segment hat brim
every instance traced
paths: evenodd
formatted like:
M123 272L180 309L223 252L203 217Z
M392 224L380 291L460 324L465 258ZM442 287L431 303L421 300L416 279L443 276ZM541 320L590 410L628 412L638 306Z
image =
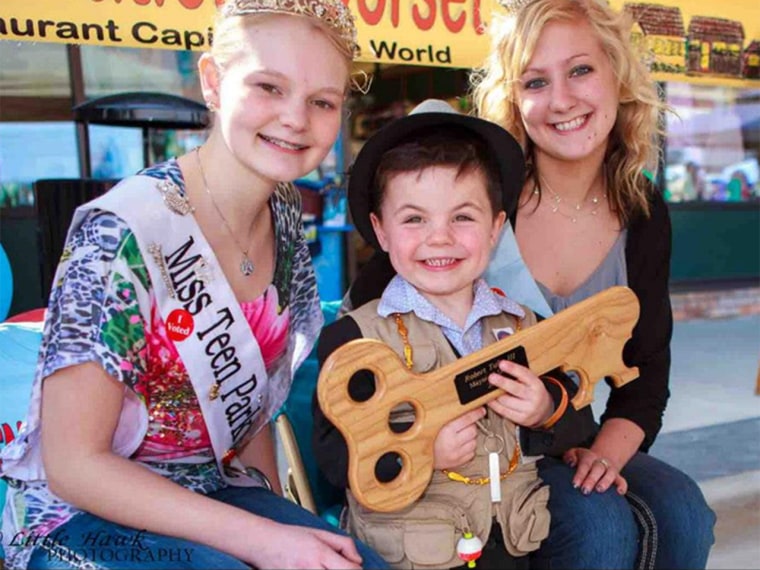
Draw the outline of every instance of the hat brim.
M373 186L375 173L382 155L401 141L422 130L434 127L446 128L452 126L464 128L471 131L485 142L498 170L502 192L502 206L508 217L513 213L520 195L524 181L525 163L523 152L516 140L504 128L485 120L457 113L437 112L426 112L411 115L398 119L379 130L363 145L352 166L348 178L348 201L353 223L360 235L376 249L381 249L370 222L371 202L371 193Z

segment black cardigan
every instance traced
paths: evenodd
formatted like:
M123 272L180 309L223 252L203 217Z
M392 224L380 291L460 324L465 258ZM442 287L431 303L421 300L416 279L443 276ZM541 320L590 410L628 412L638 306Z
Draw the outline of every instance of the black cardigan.
M650 200L650 218L640 214L629 222L625 255L626 259L628 286L637 295L640 305L640 316L631 339L625 346L623 355L626 365L639 367L639 379L611 392L601 422L616 417L628 419L640 427L646 435L640 450L647 451L654 441L662 425L662 417L669 397L670 345L673 325L669 291L669 274L671 251L671 225L667 206L659 193L652 192ZM378 252L363 268L352 285L349 294L352 306L357 307L379 296L395 273L386 254ZM534 446L532 453L551 453ZM558 434L562 429L559 424L554 429Z

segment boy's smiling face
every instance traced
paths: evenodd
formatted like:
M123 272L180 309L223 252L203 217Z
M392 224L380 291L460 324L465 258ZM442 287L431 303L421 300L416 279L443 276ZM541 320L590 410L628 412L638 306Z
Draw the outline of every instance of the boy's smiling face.
M397 272L438 308L447 313L446 307L470 310L473 297L472 284L485 270L506 218L505 212L494 214L488 198L485 178L480 170L468 170L457 175L457 169L449 166L433 166L420 171L405 172L392 175L385 184L379 217L371 213L372 224L379 242Z

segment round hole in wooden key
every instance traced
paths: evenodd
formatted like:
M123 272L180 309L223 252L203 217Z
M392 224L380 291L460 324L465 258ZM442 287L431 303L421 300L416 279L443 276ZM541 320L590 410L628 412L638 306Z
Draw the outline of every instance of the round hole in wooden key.
M412 428L417 418L414 406L410 402L404 402L396 404L390 411L388 424L391 431L397 434L405 433Z
M364 369L360 369L353 374L349 380L347 387L349 397L355 402L360 403L365 402L372 398L376 391L375 375L370 370Z
M579 371L574 369L573 369L568 368L563 370L564 374L565 374L570 377L570 378L576 385L577 387L580 383L581 375Z
M396 452L390 451L383 454L376 462L374 473L377 480L381 483L389 483L395 480L399 475L403 468L403 458Z

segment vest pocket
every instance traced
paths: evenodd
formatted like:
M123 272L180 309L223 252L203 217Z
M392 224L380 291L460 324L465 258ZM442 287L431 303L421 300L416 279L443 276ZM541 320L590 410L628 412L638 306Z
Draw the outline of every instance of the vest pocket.
M500 521L502 528L505 545L512 556L522 556L539 548L542 541L549 535L550 516L547 505L550 491L549 486L544 484L536 475L535 466L533 468L525 472L517 471L508 480L508 484L512 487L508 502L502 506L502 517L507 521Z
M387 562L395 567L403 567L397 565L404 560L404 524L397 524L387 523L385 524L367 524L361 525L361 531L357 527L354 532L360 539L371 547Z
M450 521L432 521L416 521L407 523L404 535L404 551L414 568L446 565L456 555L455 548L457 539L455 525Z
M418 373L423 373L428 372L436 368L439 362L439 356L435 345L422 342L414 345L413 349L414 371Z
M361 540L377 551L379 555L393 567L399 569L450 568L462 565L456 553L456 542L464 531L470 529L465 511L453 504L427 498L397 513L380 513L369 511L363 508L350 497L349 529Z

